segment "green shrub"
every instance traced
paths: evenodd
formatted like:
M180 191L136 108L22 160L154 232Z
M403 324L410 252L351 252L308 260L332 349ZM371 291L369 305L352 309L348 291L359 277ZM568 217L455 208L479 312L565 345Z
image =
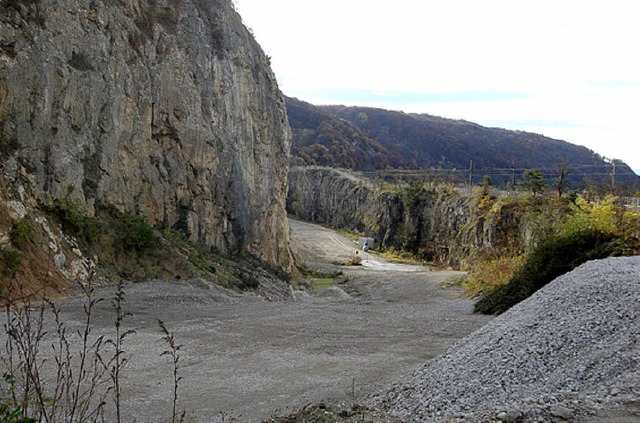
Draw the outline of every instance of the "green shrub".
M88 217L87 212L79 202L71 200L67 197L54 200L53 203L45 208L60 224L65 232L73 236L79 240L91 244L95 242L101 233L101 228L97 219Z
M143 251L148 250L155 245L155 236L153 227L141 218L127 213L122 219L119 226L119 236L124 248L128 250Z
M256 276L250 272L240 269L236 269L233 274L235 281L234 285L242 291L253 290L258 289L260 282Z
M336 279L334 278L310 278L308 281L310 288L315 291L320 291L335 285L336 283Z
M202 252L201 252L194 248L188 255L188 260L191 264L197 268L206 272L215 273L216 271L215 267L212 266Z
M598 230L588 229L566 235L551 236L539 244L527 257L525 262L521 269L511 278L507 284L483 297L475 306L475 311L484 314L500 314L519 302L525 299L558 277L572 270L587 261L608 257L616 251L615 236Z
M417 181L413 181L408 184L400 188L401 199L405 208L412 208L416 206L424 197L427 192L425 188L424 183Z
M520 271L515 273L506 285L492 293L484 291L486 295L476 306L476 311L491 314L503 312L513 305L527 297L557 277L589 260L615 255L634 255L640 253L640 215L626 211L612 195L597 201L591 201L578 197L570 199L561 198L549 199L532 199L526 204L527 216L536 244L528 254Z
M310 268L303 264L299 264L298 268L303 275L307 277L319 279L324 279L328 278L333 279L343 275L343 272L339 270L333 271L325 271L317 269Z
M17 249L22 250L28 241L33 226L31 221L27 216L19 221L15 224L13 226L10 232L10 238L13 244Z
M4 263L3 275L7 277L11 277L15 276L15 272L19 265L21 264L24 254L20 251L16 249L8 249L2 252L2 260Z
M24 417L22 415L22 409L19 403L12 398L16 388L15 378L10 373L5 373L3 378L6 385L0 389L0 421L4 423L36 423L35 419Z

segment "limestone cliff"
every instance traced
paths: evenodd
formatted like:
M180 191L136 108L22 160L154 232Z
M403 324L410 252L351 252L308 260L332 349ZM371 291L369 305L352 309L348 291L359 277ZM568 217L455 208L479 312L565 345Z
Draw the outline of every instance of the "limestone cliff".
M292 168L289 175L289 190L287 205L290 212L302 219L362 233L375 238L377 245L387 248L404 249L441 264L460 266L466 264L480 253L498 251L504 248L520 248L526 245L527 229L521 212L512 206L502 205L488 211L479 206L476 198L464 197L454 192L438 192L410 186L391 190L377 188L368 181L336 169L310 166Z
M0 7L0 151L3 171L14 187L33 196L41 205L60 197L82 203L92 215L108 209L140 215L149 223L185 230L191 242L226 254L247 253L286 272L292 268L285 208L288 162L291 139L283 97L264 53L244 26L230 0L2 0Z

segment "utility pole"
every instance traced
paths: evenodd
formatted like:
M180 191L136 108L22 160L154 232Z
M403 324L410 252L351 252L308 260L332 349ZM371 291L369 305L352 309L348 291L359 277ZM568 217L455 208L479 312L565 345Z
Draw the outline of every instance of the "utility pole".
M471 191L473 184L473 160L470 160L469 177L469 187L470 191Z

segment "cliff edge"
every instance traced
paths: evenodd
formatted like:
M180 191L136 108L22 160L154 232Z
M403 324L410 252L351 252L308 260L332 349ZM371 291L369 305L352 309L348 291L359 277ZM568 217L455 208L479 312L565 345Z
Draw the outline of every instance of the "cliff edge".
M183 231L190 242L227 255L245 253L286 272L292 269L285 205L291 136L284 100L269 65L269 60L241 21L230 0L104 0L3 0L0 6L0 150L3 176L14 196L24 202L48 204L61 198L82 205L92 217L104 212L138 215L151 225Z

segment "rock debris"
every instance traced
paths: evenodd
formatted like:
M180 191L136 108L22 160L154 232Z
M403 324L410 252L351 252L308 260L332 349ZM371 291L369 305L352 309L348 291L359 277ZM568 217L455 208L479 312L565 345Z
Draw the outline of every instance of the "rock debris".
M442 355L427 363L412 374L388 386L370 399L372 405L386 409L390 416L406 421L581 421L605 409L611 409L627 404L637 404L640 399L640 346L638 342L640 314L640 256L592 261L558 278L537 293L462 340Z

